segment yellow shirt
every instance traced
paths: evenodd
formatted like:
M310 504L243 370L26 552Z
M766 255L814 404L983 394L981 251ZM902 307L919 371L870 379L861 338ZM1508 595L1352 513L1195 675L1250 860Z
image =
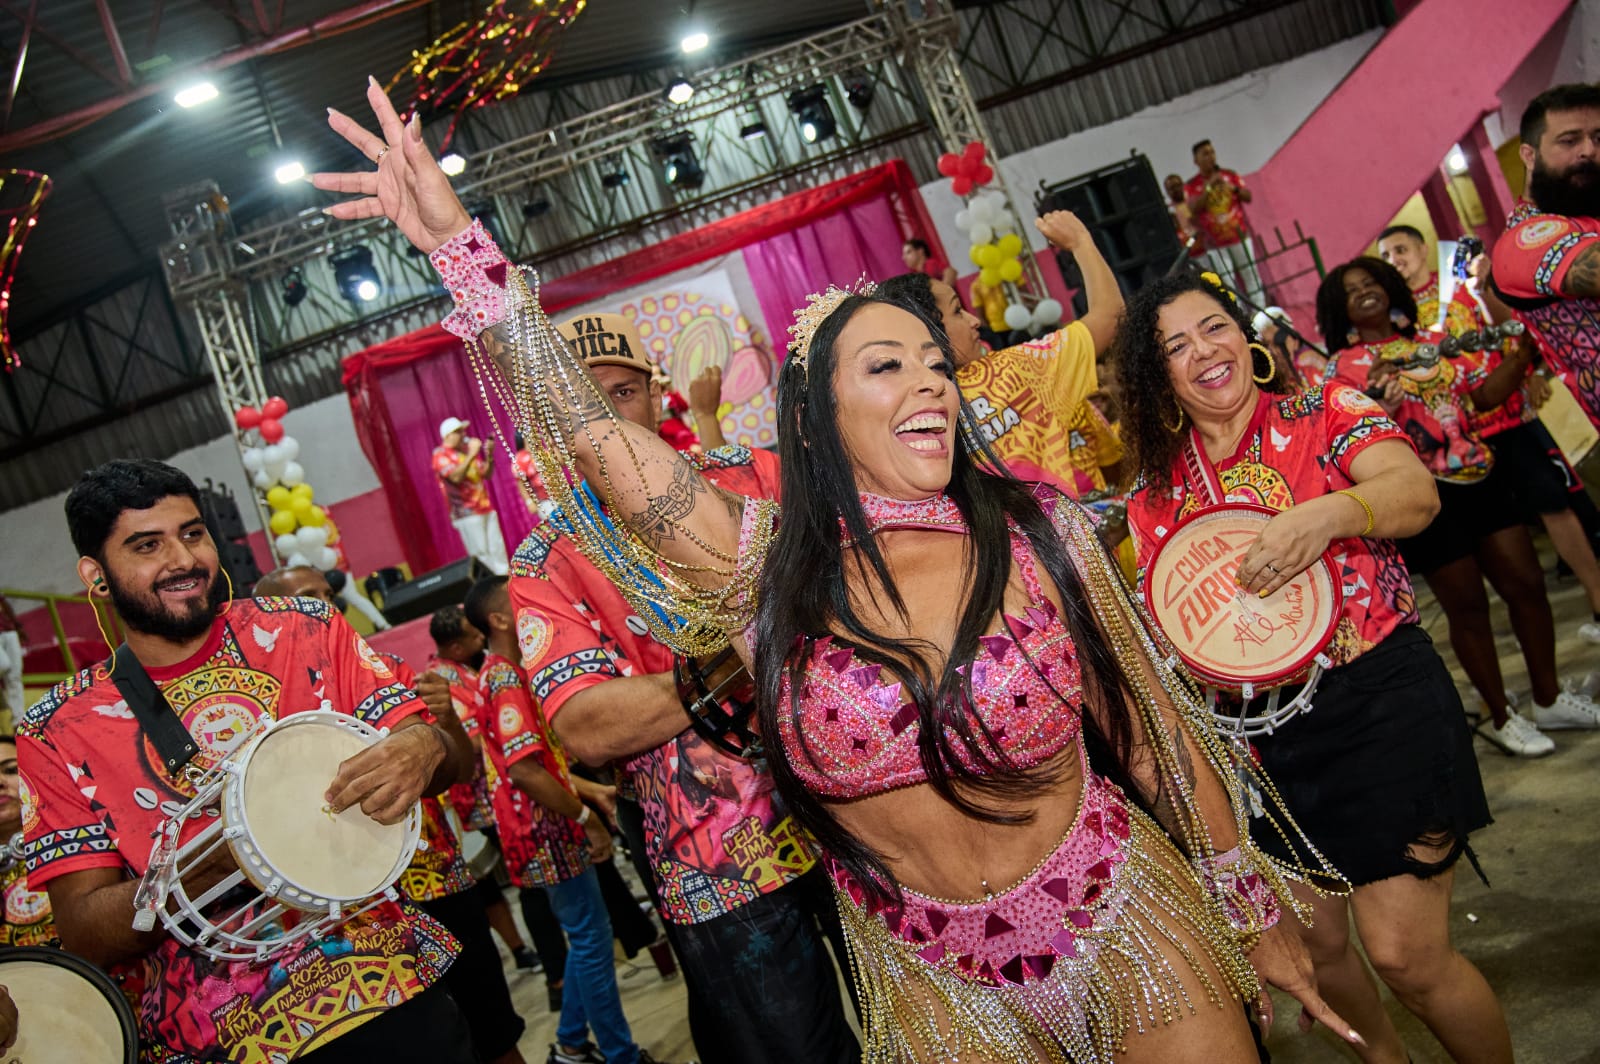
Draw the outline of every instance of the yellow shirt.
M1121 447L1086 399L1098 386L1094 346L1090 332L1081 322L1074 322L1040 339L1001 350L967 364L958 371L955 379L971 406L980 432L1018 478L1050 481L1074 497L1105 485L1099 466L1119 460Z

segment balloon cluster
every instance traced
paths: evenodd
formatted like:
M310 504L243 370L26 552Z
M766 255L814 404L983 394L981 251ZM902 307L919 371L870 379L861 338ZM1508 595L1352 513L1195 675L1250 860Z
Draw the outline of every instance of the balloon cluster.
M995 189L972 197L955 216L956 226L971 240L970 259L979 269L978 283L987 290L984 302L1004 300L1003 321L1008 329L1039 333L1059 323L1063 312L1061 304L1053 299L1044 299L1031 309L1019 299L1005 299L1000 286L1019 282L1024 272L1021 257L1025 249L1023 239L1015 230L1015 217L1010 210L1005 195Z
M940 156L937 163L939 173L952 179L951 188L955 195L966 198L974 189L988 185L994 179L994 169L984 161L986 152L984 144L978 140L967 143L960 154L948 152Z
M290 408L284 398L272 397L259 409L242 407L235 413L235 423L243 432L256 431L263 445L245 447L241 453L242 463L271 510L268 523L278 557L286 566L311 566L324 569L336 568L340 555L330 544L332 529L326 512L315 503L314 489L306 480L305 470L299 462L300 444L285 433L280 420Z

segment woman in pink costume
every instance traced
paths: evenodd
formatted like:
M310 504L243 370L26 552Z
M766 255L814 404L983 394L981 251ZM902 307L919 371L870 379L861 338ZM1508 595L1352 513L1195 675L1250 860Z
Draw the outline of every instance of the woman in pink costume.
M1255 1061L1243 1003L1257 1001L1263 979L1294 994L1312 1016L1355 1038L1317 995L1304 947L1276 921L1294 869L1261 855L1242 829L1238 780L1190 685L1174 672L1081 510L1050 489L1038 490L995 472L974 442L944 348L919 316L834 289L802 310L779 388L784 508L720 493L656 436L621 420L538 307L536 277L523 278L463 210L413 125L403 125L375 83L368 88L382 136L333 111L329 123L372 162L357 173L316 175L317 187L356 195L330 210L342 219L386 215L435 263L458 306L445 322L479 357L483 388L510 406L550 485L566 485L561 467L575 465L627 527L580 521L579 542L666 643L699 654L732 640L758 677L761 726L783 798L816 838L832 872L863 998L867 1062Z

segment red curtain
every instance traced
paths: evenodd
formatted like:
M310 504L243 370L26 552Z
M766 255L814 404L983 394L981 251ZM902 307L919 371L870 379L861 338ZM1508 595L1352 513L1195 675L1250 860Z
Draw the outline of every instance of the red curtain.
M916 235L928 241L938 255L943 253L910 169L903 160L894 160L860 173L762 205L567 276L543 279L541 293L544 309L553 316L568 308L596 301L614 293L737 251L748 245L806 225L856 205L878 198L888 198L905 239ZM438 326L432 326L345 357L342 377L352 408L358 440L384 487L390 511L414 573L427 572L462 554L458 543L439 534L436 510L443 502L419 490L404 451L416 442L403 443L383 393L383 375L405 369L407 377L423 370L417 363L444 356L464 366L461 343ZM507 525L507 545L514 545L520 537ZM479 422L478 412L458 414ZM504 521L509 508L499 507Z

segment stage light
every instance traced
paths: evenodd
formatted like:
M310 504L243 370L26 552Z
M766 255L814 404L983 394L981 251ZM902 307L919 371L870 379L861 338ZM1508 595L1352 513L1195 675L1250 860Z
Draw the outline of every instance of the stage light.
M302 163L297 160L293 160L278 165L274 172L275 178L279 184L289 184L304 179L306 171Z
M693 85L686 79L679 77L671 84L666 93L667 98L672 104L680 106L687 103L693 96L695 91Z
M765 137L768 133L768 128L763 120L758 119L741 127L739 136L748 142Z
M464 157L457 153L452 152L442 156L439 160L440 169L447 175L453 177L462 174L466 167L466 161Z
M527 201L522 208L523 217L528 220L543 216L551 210L551 204L547 198L541 195Z
M330 259L337 285L342 295L355 306L374 301L382 292L382 284L374 265L371 251L365 245L352 245L333 254Z
M1465 174L1468 169L1468 164L1463 151L1459 146L1453 146L1446 158L1446 167L1451 174L1458 175Z
M629 184L630 177L626 170L617 165L611 170L602 173L601 182L603 188L614 190Z
M660 138L651 143L652 151L662 163L664 180L674 188L697 189L704 183L706 175L693 150L691 137L687 134L677 134Z
M304 282L301 270L297 266L286 272L281 281L281 293L284 303L289 307L295 307L305 300L309 290Z
M705 49L709 43L708 33L696 31L686 35L681 42L681 48L684 53L694 53Z
M219 94L214 84L208 81L202 81L187 86L177 92L174 97L174 103L186 109L192 108L216 98Z
M864 74L858 74L847 78L845 82L847 99L850 104L860 111L865 111L870 105L875 95L875 87L870 77Z
M787 100L791 111L799 122L802 138L809 144L830 138L836 133L837 127L836 121L826 97L826 90L820 84L792 92Z

